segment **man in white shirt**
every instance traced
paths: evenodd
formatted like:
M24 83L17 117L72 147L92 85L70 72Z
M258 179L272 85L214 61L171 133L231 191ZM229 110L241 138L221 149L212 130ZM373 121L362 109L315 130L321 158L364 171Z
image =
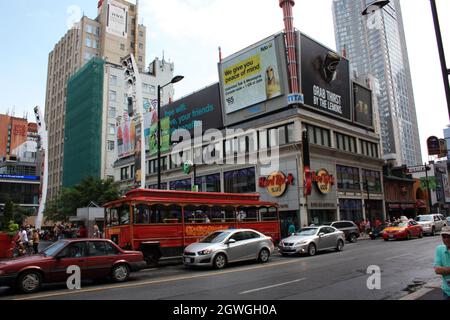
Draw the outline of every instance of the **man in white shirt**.
M29 242L27 232L24 227L21 227L20 235L20 239L23 245L26 246L28 245L28 240Z

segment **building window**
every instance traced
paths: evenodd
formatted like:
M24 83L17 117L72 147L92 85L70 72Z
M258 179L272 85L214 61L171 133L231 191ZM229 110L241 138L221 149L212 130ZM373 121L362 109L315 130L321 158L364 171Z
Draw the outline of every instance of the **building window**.
M121 180L128 180L129 178L128 169L130 168L126 167L125 168L121 168Z
M256 192L256 181L255 168L247 168L247 169L225 172L224 177L225 193L252 193Z
M139 49L143 49L143 47L144 47L142 43L139 43Z
M110 102L116 102L117 100L117 93L116 91L112 91L112 89L109 93L109 98Z
M359 169L357 168L337 165L337 176L338 190L344 190L342 191L349 190L360 191L360 184Z
M192 191L191 180L192 179L185 179L181 180L175 181L170 182L170 190L185 191Z
M92 47L92 40L88 37L86 37L85 41L85 45L88 47Z
M108 127L108 133L111 135L115 135L115 125L113 124L109 124Z
M381 193L382 188L381 185L381 177L380 172L376 171L368 170L364 170L363 168L362 172L364 185L364 191L367 191L367 187L369 189L369 193Z
M86 26L86 32L92 34L94 29L93 30L93 26L88 24Z
M114 151L115 147L115 142L113 141L108 141L108 151Z
M357 199L340 199L339 202L340 220L343 221L352 221L356 223L361 222L363 219L362 205L362 201Z
M314 126L307 124L306 123L306 127L308 134L309 138L309 142L312 144L320 145L328 147L331 147L330 131L329 130Z
M374 143L363 140L360 140L361 148L361 153L366 156L375 158L379 158L378 149L378 145Z
M108 114L109 117L115 119L116 117L116 108L112 107L109 107Z
M117 76L115 75L110 75L110 85L113 86L117 86Z
M123 52L125 49L125 44L120 44L120 48Z
M349 152L353 153L357 153L356 144L356 139L357 138L346 135L340 133L336 133L335 135L336 139L336 148L340 150Z
M221 191L220 184L220 175L218 172L217 174L209 175L201 177L199 177L195 180L195 184L199 187L199 191L202 192L219 192Z

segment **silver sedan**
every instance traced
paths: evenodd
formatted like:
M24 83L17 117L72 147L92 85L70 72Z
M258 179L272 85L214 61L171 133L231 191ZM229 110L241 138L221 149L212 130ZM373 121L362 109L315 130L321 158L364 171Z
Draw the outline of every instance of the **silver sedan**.
M307 253L311 256L313 256L319 251L334 249L337 251L342 251L344 247L345 235L342 231L330 226L321 226L317 227L308 227L303 229L287 238L283 239L280 243L279 247L281 255L290 255Z
M184 250L183 259L183 263L187 266L211 266L217 269L223 269L228 263L246 260L257 260L262 263L267 262L274 249L274 245L272 239L257 231L249 229L229 229L225 230L216 231L212 233L198 242L190 245Z

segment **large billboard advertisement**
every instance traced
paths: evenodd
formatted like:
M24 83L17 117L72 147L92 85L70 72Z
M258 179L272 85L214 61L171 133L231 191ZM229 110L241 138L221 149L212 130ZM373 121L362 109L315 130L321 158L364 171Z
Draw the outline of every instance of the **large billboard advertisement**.
M305 106L312 108L330 116L337 117L351 121L352 119L351 110L349 61L322 45L302 34L301 37L301 46L300 50L301 54L301 68L302 90L304 94Z
M135 138L136 134L135 121L129 117L125 117L124 120L117 124L116 129L117 138L117 142L118 158L122 158L127 157L135 153Z
M170 117L170 129L171 133L177 129L187 129L193 136L194 132L194 122L202 122L202 127L203 131L210 129L223 129L223 124L222 111L220 99L219 84L215 84L163 107L162 110L162 118Z
M125 38L127 38L127 34L128 32L127 28L128 20L128 7L119 3L115 1L108 1L107 18L106 32L113 35Z
M222 92L225 112L229 114L256 104L279 96L283 94L280 79L279 65L277 59L277 52L274 37L269 39L253 46L228 58L223 60L219 67L220 79L222 86Z
M373 129L373 117L372 96L372 91L356 83L353 83L354 103L354 122Z

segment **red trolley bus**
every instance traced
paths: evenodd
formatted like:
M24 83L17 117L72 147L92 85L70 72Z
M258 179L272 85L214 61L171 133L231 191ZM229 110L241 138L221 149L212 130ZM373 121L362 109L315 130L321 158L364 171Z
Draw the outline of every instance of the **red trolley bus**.
M185 247L216 230L232 228L248 228L257 230L271 237L276 242L280 240L280 226L278 208L277 203L259 201L259 194L238 194L194 192L159 190L136 189L129 192L122 198L105 204L105 222L104 233L106 238L110 239L123 248L142 251L148 264L155 264L161 259L181 257Z

